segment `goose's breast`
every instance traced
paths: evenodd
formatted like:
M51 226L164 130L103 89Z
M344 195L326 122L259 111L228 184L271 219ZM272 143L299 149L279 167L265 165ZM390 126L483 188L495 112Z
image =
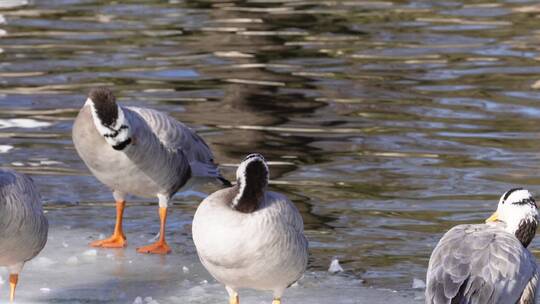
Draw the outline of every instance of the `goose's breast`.
M74 145L78 153L84 162L95 177L110 188L116 190L144 197L155 197L156 193L160 192L161 188L143 172L123 152L117 151L110 147L97 131L93 123L89 107L83 107L79 113L74 123L73 130L73 139Z
M304 270L307 257L305 238L283 219L283 215L279 213L280 206L271 206L249 214L238 212L219 204L208 204L199 208L194 221L194 237L202 262L217 279L232 286L257 288L262 289L272 289L274 284L289 284L296 280Z

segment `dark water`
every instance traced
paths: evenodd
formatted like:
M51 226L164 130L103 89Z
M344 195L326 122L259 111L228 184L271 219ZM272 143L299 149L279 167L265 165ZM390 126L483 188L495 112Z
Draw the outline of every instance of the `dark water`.
M311 244L310 270L325 270L333 256L338 257L349 274L364 279L367 285L409 289L413 278L423 278L431 250L442 233L458 223L483 221L496 206L499 194L518 184L540 194L540 142L538 138L540 115L540 94L534 83L540 79L540 7L532 1L319 1L308 0L182 1L0 0L0 129L0 164L32 174L38 183L53 222L78 221L82 208L87 208L84 217L104 233L112 228L113 214L110 192L92 177L77 156L71 142L71 123L91 87L112 86L123 104L146 106L165 111L196 129L211 146L227 177L233 178L236 163L247 153L261 152L271 161L272 189L287 193L302 212ZM196 208L197 199L178 197L174 208L181 225L171 218L170 236L189 232L189 218ZM157 218L132 216L127 212L128 229L157 228ZM152 200L137 200L133 202L155 208ZM531 245L534 251L540 244L538 240Z

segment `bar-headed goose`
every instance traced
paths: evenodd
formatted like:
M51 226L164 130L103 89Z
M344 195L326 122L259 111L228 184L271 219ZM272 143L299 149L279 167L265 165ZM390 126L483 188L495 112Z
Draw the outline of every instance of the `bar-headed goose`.
M459 225L451 229L442 237L431 256L427 273L426 303L432 304L453 303L476 303L480 304L497 303L536 303L536 298L539 275L535 258L526 248L534 238L539 220L537 206L530 192L519 187L506 192L500 199L497 210L484 224L475 224Z
M260 154L251 154L244 159L237 170L237 184L233 187L217 191L206 198L200 205L195 214L192 227L193 237L199 257L202 263L215 279L224 284L229 294L231 304L239 304L238 288L248 288L273 291L274 304L278 304L285 289L299 279L305 271L308 257L308 243L304 235L302 217L294 205L284 195L266 190L269 177L269 171L265 160Z
M75 147L79 155L96 178L112 189L116 204L117 217L114 231L111 237L90 243L95 247L117 248L126 246L127 242L122 227L122 220L126 193L149 198L157 197L159 202L160 232L159 239L153 244L136 249L141 253L167 254L171 250L165 239L165 228L169 199L192 178L218 181L226 186L231 184L221 176L208 146L194 131L166 114L147 108L119 106L116 102L116 98L110 90L102 88L92 90L74 122L72 137Z
M10 294L10 300L13 301L18 280L18 276L22 269L25 262L33 258L42 250L46 243L48 231L48 223L47 219L44 215L39 195L33 181L27 176L11 170L0 169L0 266L8 267L9 272Z

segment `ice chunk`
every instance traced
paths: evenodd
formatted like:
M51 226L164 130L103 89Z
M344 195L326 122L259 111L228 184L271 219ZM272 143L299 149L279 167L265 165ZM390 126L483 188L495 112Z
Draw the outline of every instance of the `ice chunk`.
M78 264L79 262L78 258L76 256L72 256L67 259L66 264L73 266Z
M425 289L426 285L424 281L420 279L414 278L413 277L412 288L415 289Z
M0 276L0 285L4 285L5 283L5 282L2 276Z
M340 264L339 265L339 261L337 258L333 258L329 267L328 272L333 273L343 272L344 271Z
M184 274L188 274L189 272L189 268L185 266L184 267L183 265L182 270Z
M137 296L133 302L133 304L143 304L143 301L141 297L139 296Z
M36 266L45 268L50 266L56 264L56 261L46 257L39 257L32 261L32 264Z
M143 300L148 304L159 304L159 302L158 302L151 297L147 297Z
M47 127L51 125L53 125L52 124L48 122L38 121L33 119L21 118L17 118L13 119L0 119L0 129L3 128L10 128L14 127L19 128L32 128Z
M202 295L206 293L204 288L200 286L195 286L191 288L190 287L189 292L192 296L197 295Z
M13 146L7 145L0 145L0 153L6 153L12 149L13 149Z
M40 291L43 293L50 293L51 289L46 287L42 287L44 288L40 288Z
M90 250L86 250L83 254L85 256L89 257L93 257L97 256L97 250L95 249L88 249Z
M28 5L28 0L3 0L1 1L0 2L0 8L14 8L20 6Z
M55 165L62 164L62 162L50 160L40 160L40 164L43 165L47 166L48 165Z
M69 247L68 243L64 240L63 242L62 240L62 245L64 248L68 248Z

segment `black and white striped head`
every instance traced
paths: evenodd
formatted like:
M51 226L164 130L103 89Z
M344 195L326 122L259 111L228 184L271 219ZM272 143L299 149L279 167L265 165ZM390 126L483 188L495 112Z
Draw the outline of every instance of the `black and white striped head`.
M85 104L91 107L91 111L95 127L98 131L115 150L122 150L131 143L131 134L129 122L126 119L122 110L116 102L116 99L113 93L108 88L97 88L90 92Z
M237 186L238 193L234 198L232 204L236 210L247 213L255 211L257 209L267 187L269 179L269 170L266 162L263 156L259 154L251 154L246 156L239 166L236 173L237 181Z
M118 118L118 107L116 103L116 98L112 92L112 91L106 88L98 88L90 91L87 102L92 104L97 116L103 126L114 126Z
M538 208L534 198L530 192L522 188L514 188L503 194L500 199L497 210L487 221L488 222L498 221L506 223L506 230L513 234L515 234L525 247L531 242L534 237L539 219Z

